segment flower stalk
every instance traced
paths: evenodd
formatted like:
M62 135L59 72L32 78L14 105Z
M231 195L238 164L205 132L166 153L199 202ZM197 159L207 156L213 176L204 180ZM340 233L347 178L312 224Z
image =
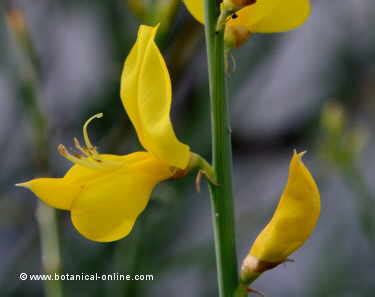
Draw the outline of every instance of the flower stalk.
M236 289L238 282L238 278L235 239L234 208L233 203L231 133L229 118L229 111L226 93L225 62L224 47L224 30L216 31L216 27L219 14L219 5L217 1L205 0L205 27L208 61L211 107L212 149L213 166L216 173L217 186L210 184L210 188L212 212L218 279L220 297L232 297Z
M28 59L27 63L21 66L19 70L21 83L20 87L21 97L24 105L30 116L30 120L34 131L35 141L34 145L36 153L35 160L35 164L39 172L47 172L49 167L48 160L47 123L45 117L40 108L38 101L38 82L37 78L39 70L39 62L30 38L24 19L22 11L21 11L11 5L7 10L7 24L17 43ZM61 264L57 220L55 210L48 207L42 203L38 202L36 209L36 215L40 236L41 253L42 255L41 263L43 271L48 274L57 273L61 270ZM49 281L44 283L44 289L46 297L62 297L63 293L62 286L60 281Z

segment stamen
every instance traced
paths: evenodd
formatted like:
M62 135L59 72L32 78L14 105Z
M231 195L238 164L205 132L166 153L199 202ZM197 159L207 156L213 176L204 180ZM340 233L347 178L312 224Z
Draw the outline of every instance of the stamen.
M87 149L83 148L80 143L78 139L75 136L74 138L74 144L75 148L81 152L81 153L87 157L91 156L90 155L87 151Z
M92 144L89 138L87 130L88 126L94 119L98 119L103 117L103 113L98 113L88 119L85 123L83 127L83 131L84 141L88 151L93 155L98 156L98 152L97 152L95 147Z
M60 144L57 149L60 154L61 155L65 158L72 162L72 163L81 165L82 166L93 169L98 169L102 168L99 163L90 161L89 159L85 158L80 158L73 155L68 151L64 145Z
M122 164L123 163L110 160L103 161L99 160L96 160L90 157L82 156L76 156L72 154L68 151L64 145L60 144L57 149L60 154L61 155L65 158L72 162L72 163L82 165L80 166L86 167L92 169L116 169L122 166ZM85 149L81 147L84 152L86 150Z
M85 123L83 127L83 132L84 140L86 147L82 146L77 138L74 138L74 146L79 152L75 154L68 151L64 145L60 144L58 147L58 151L63 157L67 159L73 163L92 169L116 169L122 166L121 162L110 160L103 160L99 154L96 149L92 144L89 138L87 130L88 126L92 120L103 117L103 113L99 113L89 118Z

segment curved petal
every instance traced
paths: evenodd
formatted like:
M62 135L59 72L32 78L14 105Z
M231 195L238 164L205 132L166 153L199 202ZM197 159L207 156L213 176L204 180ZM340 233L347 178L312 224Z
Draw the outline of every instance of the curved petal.
M261 261L272 263L279 263L287 259L287 257L297 249L304 244L314 229L320 214L320 196L318 188L312 176L301 160L302 154L295 153L290 164L288 181L276 210L271 220L259 235L255 241L250 251L250 255Z
M237 18L228 20L228 25L233 26L239 25L246 27L249 31L253 32L259 22L268 16L271 17L272 14L276 7L292 0L284 0L286 1L278 0L257 0L255 4L252 4L243 8L236 13ZM294 9L292 12L296 12Z
M151 27L141 25L139 30L137 40L126 61L124 67L121 80L121 98L127 112L137 132L138 137L144 148L148 151L152 153L158 158L173 166L183 169L187 166L190 158L190 152L189 147L178 140L175 134L170 120L171 98L171 83L167 67L161 54L154 41L157 27Z
M248 29L252 32L264 33L281 32L287 31L295 29L301 25L307 20L311 13L311 6L309 0L288 0L286 1L280 1L277 6L273 9L271 13L266 15L259 21L248 27Z
M239 17L232 19L227 23L230 25L239 25L244 26L248 28L253 26L266 16L270 14L277 5L283 1L280 0L257 0L255 4L252 4L240 10L236 13ZM204 23L204 0L184 0L185 5L189 11L199 22Z
M149 153L133 153L129 158L122 169L88 183L80 195L74 200L71 211L71 216L73 224L80 233L87 238L94 241L105 242L114 241L122 238L127 235L131 231L136 219L146 206L149 200L152 191L156 184L161 181L170 177L171 173L167 164L156 159ZM134 163L134 159L139 159L135 162Z
M294 29L304 23L311 13L311 5L309 0L257 0L256 3L250 5L240 10L236 13L238 17L228 21L228 25L233 26L245 26L250 32L257 33L261 33L282 32ZM184 0L185 5L189 11L199 22L204 23L204 0Z
M70 210L73 200L78 196L82 189L82 186L75 184L71 184L62 178L40 178L16 185L27 188L33 192L37 197L50 206L56 208L66 210Z
M188 10L192 15L195 19L201 23L204 23L204 0L186 0L182 1L184 2Z

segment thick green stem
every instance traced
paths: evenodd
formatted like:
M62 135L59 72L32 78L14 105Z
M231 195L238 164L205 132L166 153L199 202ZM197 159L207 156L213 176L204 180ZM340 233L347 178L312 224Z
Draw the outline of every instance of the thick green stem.
M235 241L235 235L234 212L232 188L232 162L231 137L228 102L226 96L226 87L223 31L216 32L216 25L219 12L219 5L217 1L209 0L205 0L205 26L207 49L211 105L212 144L213 164L216 174L218 185L210 185L211 198L216 255L218 278L220 297L233 297L235 291L238 283L238 276Z

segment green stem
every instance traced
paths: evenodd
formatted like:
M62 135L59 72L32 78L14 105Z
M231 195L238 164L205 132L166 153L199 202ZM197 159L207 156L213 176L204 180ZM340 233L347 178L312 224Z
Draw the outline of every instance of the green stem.
M246 284L240 283L237 288L235 295L235 297L244 297L248 296L248 285Z
M16 16L23 19L23 15L21 11L11 7L7 13L9 22L8 23L10 29L13 33L14 37L20 48L28 59L26 63L20 65L19 72L21 97L34 131L35 165L40 173L46 174L49 167L48 156L47 121L39 105L38 82L38 76L40 69L36 53L33 46L26 26L16 26L12 19ZM42 255L41 263L43 270L46 274L60 273L61 265L57 221L55 210L47 206L41 202L38 202L36 213L40 236L41 253ZM43 281L45 293L47 297L63 297L61 281Z
M61 265L59 243L57 222L56 211L52 208L46 205L39 201L37 208L36 213L40 234L40 240L42 255L42 264L44 273L48 274L61 273ZM45 295L48 297L63 297L62 289L62 285L61 281L53 280L55 281L45 281L44 284Z
M47 126L47 122L42 112L38 103L37 86L37 82L34 76L25 76L21 79L22 83L21 87L23 102L29 115L34 132L34 145L36 153L35 158L35 165L41 174L46 174L49 168L48 151ZM49 274L59 273L61 270L61 265L57 219L55 210L49 207L42 202L38 201L36 212L36 217L38 225L40 237L41 255L42 255L41 262L42 268L44 273ZM63 297L63 291L61 281L57 280L53 281L43 281L45 294L48 297Z
M209 0L205 0L205 26L207 49L211 105L212 146L213 164L216 174L218 186L210 185L212 211L218 279L220 297L232 297L236 289L238 283L238 279L235 238L234 210L232 188L232 162L231 139L228 102L226 96L226 86L223 31L216 32L216 28L217 18L219 14L219 5L217 1Z
M248 296L249 292L257 292L254 290L249 289L249 286L261 275L259 274L255 274L245 279L241 279L236 290L234 297L244 297ZM258 293L258 295L263 295L260 293Z

